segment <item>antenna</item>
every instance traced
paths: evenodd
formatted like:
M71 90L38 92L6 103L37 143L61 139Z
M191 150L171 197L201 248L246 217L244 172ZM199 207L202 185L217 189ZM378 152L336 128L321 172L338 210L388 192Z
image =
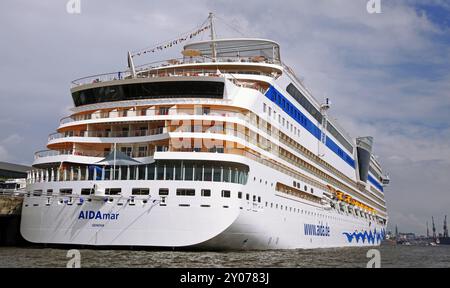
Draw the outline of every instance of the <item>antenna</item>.
M128 67L130 70L132 77L133 78L137 77L136 76L135 66L133 60L133 58L130 52L129 51L127 55L128 61Z
M427 230L426 234L427 232L426 236L427 234L427 238L429 238L429 233L428 220L426 223Z
M326 134L328 121L327 112L330 107L330 103L329 98L325 98L325 100L323 104L321 104L320 108L321 116L322 114L321 132L320 141L318 144L318 156L321 157L325 156L325 153L320 154L320 142L324 144L322 145L326 145L326 138L327 138Z
M212 56L213 62L215 62L217 57L216 51L215 34L213 22L213 16L214 16L212 12L210 12L208 18L210 23L210 27L211 35L210 35L212 43Z

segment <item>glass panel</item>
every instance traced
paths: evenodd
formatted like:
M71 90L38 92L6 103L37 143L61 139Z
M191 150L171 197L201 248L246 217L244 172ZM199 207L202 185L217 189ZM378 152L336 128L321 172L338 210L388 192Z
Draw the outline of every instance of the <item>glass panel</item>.
M227 166L225 169L224 167L223 174L223 182L230 182L230 170Z
M149 165L148 166L148 180L154 180L155 178L155 165L154 163Z
M174 174L174 168L173 164L170 164L166 165L166 179L164 180L173 180Z
M185 168L185 179L186 181L190 181L193 180L193 164L187 163L184 168Z
M182 180L182 170L183 172L182 168L181 163L180 163L176 165L175 170L175 180Z
M164 180L164 166L158 165L157 164L156 169L157 180Z
M195 166L195 179L193 180L198 181L202 181L202 166Z
M204 166L204 181L212 181L212 168L210 166L206 166L205 168Z
M221 167L219 167L215 166L214 169L213 181L218 182L222 181L221 180L221 173L223 168Z

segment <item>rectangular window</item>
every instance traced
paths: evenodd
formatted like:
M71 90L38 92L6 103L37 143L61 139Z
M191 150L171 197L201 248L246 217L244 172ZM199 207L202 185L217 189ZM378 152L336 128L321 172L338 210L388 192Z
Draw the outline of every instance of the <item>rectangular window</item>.
M224 198L230 198L230 194L231 194L229 190L222 190L221 196Z
M211 190L209 189L202 189L201 192L201 196L204 197L211 197Z
M147 146L140 146L138 149L138 157L146 157L147 155ZM146 136L145 135L144 133L147 133L145 132L140 131L142 132L140 133L144 135L140 135L142 136Z
M212 181L212 168L210 167L204 167L204 179L202 180L207 181Z
M246 197L247 202L250 198L250 196L247 192Z
M238 199L242 199L242 192L238 192Z
M165 188L160 188L159 191L159 195L162 196L168 196L169 194L169 189Z
M258 196L254 195L253 196L253 202L256 202L256 197Z
M216 182L220 182L221 180L222 167L215 166L214 169L213 181Z
M72 189L68 188L63 188L59 190L60 194L65 195L73 194L72 193Z
M159 115L168 115L169 113L169 107L159 107Z
M193 164L186 164L184 165L185 175L184 180L189 181L193 180Z
M53 189L47 189L47 196L51 196L53 193Z
M267 107L266 103L263 103L263 112L266 113L266 107L267 109L266 105Z
M195 189L188 189L180 188L176 190L176 195L179 196L195 196Z
M94 189L92 188L82 188L81 191L81 195L90 195L94 194Z
M41 196L43 191L41 190L34 190L33 192L33 196Z
M105 195L120 195L121 193L121 188L106 188L105 191Z
M270 106L268 109L268 114L270 117L272 113L272 109Z
M128 156L132 157L132 147L121 147L121 152L122 152L128 155ZM123 137L126 137L125 134L128 134L128 128L123 128L123 132L122 132L123 134L124 132Z
M156 179L159 180L164 180L164 166L156 166L156 177L157 175Z
M166 165L166 173L165 180L173 180L174 174L174 166L170 164Z
M258 196L258 203L261 203L261 198L262 197ZM267 204L267 202L265 203ZM268 205L266 205L266 206L267 206Z
M203 113L201 114L205 115L209 115L210 113L210 108L208 107L204 107L202 108L203 112L202 110Z
M149 193L150 189L148 188L133 188L132 191L132 195L149 195Z

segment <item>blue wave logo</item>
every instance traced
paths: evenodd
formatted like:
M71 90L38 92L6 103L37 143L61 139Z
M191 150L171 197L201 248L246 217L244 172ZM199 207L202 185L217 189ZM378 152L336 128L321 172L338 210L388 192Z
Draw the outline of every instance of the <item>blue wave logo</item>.
M373 244L378 243L384 239L385 235L385 230L383 229L380 231L376 231L378 230L374 229L373 232L371 230L362 232L352 232L354 233L343 232L342 234L346 235L347 239L349 243L352 243L353 239L356 239L356 244L357 242L358 244L361 239L363 244L367 239L367 242Z

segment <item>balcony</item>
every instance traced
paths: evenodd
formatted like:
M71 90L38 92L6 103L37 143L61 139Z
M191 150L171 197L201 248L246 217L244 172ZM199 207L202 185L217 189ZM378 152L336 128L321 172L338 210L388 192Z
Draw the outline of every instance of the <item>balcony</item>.
M65 117L60 120L60 126L68 123L96 119L118 118L127 117L135 117L158 116L177 115L200 116L206 116L233 117L241 119L245 121L251 121L252 123L256 123L254 118L249 117L246 112L239 112L234 110L218 109L207 109L203 107L203 109L189 108L171 108L167 110L158 108L138 109L137 111L123 110L119 111L115 110L109 111L98 111L88 114L81 114Z
M48 141L52 141L52 140L70 137L96 137L100 138L133 137L139 137L157 135L165 133L166 128L162 127L158 127L150 130L146 129L134 130L112 131L105 130L99 131L70 131L62 133L54 133L49 135Z

